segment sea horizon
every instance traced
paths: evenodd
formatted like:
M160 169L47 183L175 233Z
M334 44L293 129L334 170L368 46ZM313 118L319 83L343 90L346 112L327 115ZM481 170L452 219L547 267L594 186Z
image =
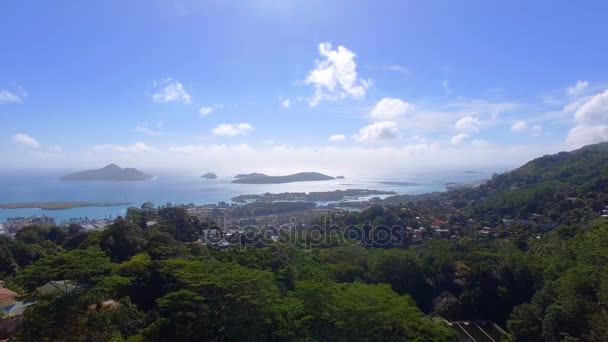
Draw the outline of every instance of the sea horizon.
M102 219L125 215L127 207L140 207L145 201L150 201L157 205L193 203L197 205L214 204L222 201L230 203L232 197L239 195L271 193L296 192L329 191L351 189L363 189L393 191L400 195L405 194L419 194L446 190L445 183L451 182L462 183L472 182L490 178L492 173L505 171L500 167L479 169L438 169L398 170L361 173L360 175L349 174L346 170L313 170L334 176L342 176L346 178L323 181L299 182L276 184L239 184L231 183L237 172L219 174L217 179L207 180L200 177L207 169L197 173L190 171L145 170L156 176L150 180L130 182L73 182L61 181L60 177L66 173L67 169L4 171L0 173L0 204L63 202L130 202L130 205L106 207L84 207L56 210L45 210L36 208L0 209L0 222L5 222L8 218L19 217L44 216L55 218L57 224L62 224L73 218Z

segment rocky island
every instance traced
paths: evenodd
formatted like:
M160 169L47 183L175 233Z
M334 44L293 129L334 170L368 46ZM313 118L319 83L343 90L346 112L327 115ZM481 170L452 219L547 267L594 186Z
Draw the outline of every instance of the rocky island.
M294 182L311 181L321 181L332 180L336 178L319 173L315 172L302 172L294 174L282 176L269 176L261 173L241 174L235 176L236 179L232 181L232 183L245 184L278 184Z
M209 172L201 176L201 178L209 180L217 179L218 177L215 173Z
M134 168L121 168L115 164L110 164L100 169L88 170L67 175L62 177L61 180L66 181L141 181L149 179L153 177Z

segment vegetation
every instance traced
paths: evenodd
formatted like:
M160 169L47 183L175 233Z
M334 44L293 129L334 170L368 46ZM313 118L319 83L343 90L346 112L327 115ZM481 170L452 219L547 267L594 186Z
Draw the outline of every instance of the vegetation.
M53 341L70 340L105 341L293 340L344 341L356 340L455 341L455 333L445 324L445 320L491 320L507 329L513 341L605 341L608 334L608 220L600 215L607 204L605 183L608 157L603 148L588 148L576 152L540 158L512 172L497 176L479 188L458 190L408 203L375 205L363 211L336 214L319 221L319 226L282 234L279 243L242 241L240 245L226 250L212 249L197 240L213 223L200 221L181 208L156 208L148 204L118 219L103 232L85 232L75 225L66 228L33 226L22 229L13 240L0 237L0 276L38 301L26 311L25 321L15 337L19 340ZM447 228L457 239L428 239L412 244L405 227L418 228L424 225ZM35 290L50 280L67 280L79 286L71 293L41 296ZM478 233L486 223L495 231L491 237ZM378 230L389 233L390 239L379 239ZM335 226L354 228L345 232L336 230ZM292 240L298 233L304 240Z

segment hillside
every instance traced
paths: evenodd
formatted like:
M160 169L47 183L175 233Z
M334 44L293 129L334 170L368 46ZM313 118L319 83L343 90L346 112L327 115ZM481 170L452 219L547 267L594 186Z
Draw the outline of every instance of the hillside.
M526 219L539 216L558 223L574 223L601 213L608 201L607 193L608 187L608 143L600 143L569 152L562 152L552 155L548 155L535 159L512 171L494 176L489 181L475 189L456 190L446 193L444 197L453 200L465 200L471 202L472 206L469 210L469 215L484 219L493 223L505 218L519 218Z

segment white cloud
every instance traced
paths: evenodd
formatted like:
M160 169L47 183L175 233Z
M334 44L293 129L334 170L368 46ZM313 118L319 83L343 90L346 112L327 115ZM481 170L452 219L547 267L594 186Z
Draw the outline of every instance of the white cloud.
M450 88L449 83L447 79L442 79L441 82L442 87L446 94L450 94L452 93L452 89Z
M308 99L309 106L317 106L320 102L328 100L334 101L350 97L358 99L363 98L366 93L366 89L369 85L369 81L363 80L359 80L356 69L357 66L354 59L357 55L345 47L340 45L337 49L333 50L330 43L326 42L318 44L319 54L324 58L316 61L314 69L310 71L305 81L305 83L313 86L315 90L314 95Z
M410 71L406 68L400 65L387 65L383 66L383 69L394 72L399 73L403 75L408 75Z
M5 103L20 103L23 101L22 97L12 92L10 92L4 89L0 89L0 104Z
M343 134L333 134L329 137L329 141L335 142L339 142L344 141L346 140L346 136Z
M27 134L23 133L19 133L12 136L12 138L13 142L19 145L25 146L36 149L40 147L40 145L38 141L34 138Z
M602 93L598 94L591 97L579 107L575 113L575 120L580 123L603 123L608 122L608 89Z
M578 147L589 144L601 142L608 140L608 107L608 90L605 90L604 92L588 97L583 101L578 101L574 115L576 126L571 129L565 142L572 147Z
M579 80L574 85L567 88L567 92L570 96L574 96L579 95L587 89L589 85L589 81L583 81Z
M467 133L459 133L451 138L450 142L454 145L456 145L460 144L466 140L470 137Z
M406 112L414 110L414 106L408 103L396 98L383 98L376 104L370 113L370 115L373 119L380 120L387 120L394 119L398 117L403 116Z
M531 125L531 126L526 122L522 120L521 120L514 122L511 127L511 131L519 133L526 132L530 132L534 134L535 135L540 134L542 131L542 126L538 125L539 124Z
M265 139L263 142L264 145L274 145L275 143L275 141L271 139Z
M585 124L576 126L569 131L566 142L569 145L574 148L582 147L582 146L600 142L607 141L608 139L608 125L586 125Z
M214 111L214 108L210 107L209 107L204 106L199 109L199 114L202 116L206 116L210 114Z
M515 122L511 127L511 131L516 132L523 132L527 130L528 128L528 124L524 121L520 121L522 120Z
M155 92L152 96L154 101L160 103L175 102L179 102L187 104L191 103L191 97L185 90L182 84L176 80L172 78L165 78L154 82L154 88Z
M353 136L357 141L364 142L374 142L384 140L388 140L397 138L400 136L400 132L396 123L391 121L384 121L371 124L360 129L358 133Z
M480 120L478 118L469 116L465 116L457 121L455 124L455 129L460 132L467 133L479 131L481 124Z
M281 102L281 106L286 109L290 107L291 103L290 99L288 98L284 99L282 99Z
M239 123L237 124L221 124L216 127L212 130L212 134L218 136L234 136L247 134L253 130L253 126L248 123Z
M156 150L142 142L137 142L131 145L123 145L107 144L95 145L91 147L91 150L99 152L100 151L116 152L125 153L135 153L152 152Z

